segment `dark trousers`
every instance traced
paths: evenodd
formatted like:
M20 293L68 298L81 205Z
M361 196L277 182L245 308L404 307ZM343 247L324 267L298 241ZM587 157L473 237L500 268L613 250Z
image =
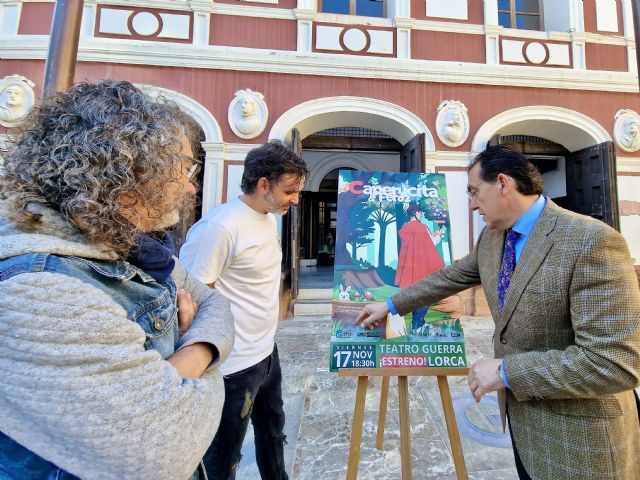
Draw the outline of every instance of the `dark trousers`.
M287 480L284 461L284 450L285 436L283 432L285 421L281 388L282 376L277 349L275 345L272 354L256 365L224 377L225 389L225 398L220 425L217 434L203 459L209 480L234 480L241 455L241 449L250 418L254 429L256 458L259 471L263 480Z
M510 420L508 414L507 417L509 424L509 429L512 445L513 450L516 469L520 480L531 480L531 478L528 474L520 458L515 442L511 428Z

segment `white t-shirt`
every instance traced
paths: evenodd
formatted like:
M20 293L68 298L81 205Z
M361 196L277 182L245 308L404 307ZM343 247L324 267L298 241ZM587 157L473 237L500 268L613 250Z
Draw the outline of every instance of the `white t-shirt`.
M180 251L179 257L182 264L198 279L206 284L215 283L215 288L229 299L235 322L235 340L230 357L219 367L224 376L257 364L272 353L279 312L279 293L282 253L278 239L277 226L274 214L260 214L237 198L210 211L189 230L186 240Z

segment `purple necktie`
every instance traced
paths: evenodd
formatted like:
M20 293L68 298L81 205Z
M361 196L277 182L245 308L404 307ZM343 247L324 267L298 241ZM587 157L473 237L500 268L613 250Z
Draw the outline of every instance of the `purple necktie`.
M515 250L515 244L518 237L519 233L511 229L508 229L505 240L502 265L498 282L498 288L497 292L499 305L501 310L503 309L505 296L510 284L511 278L516 265Z

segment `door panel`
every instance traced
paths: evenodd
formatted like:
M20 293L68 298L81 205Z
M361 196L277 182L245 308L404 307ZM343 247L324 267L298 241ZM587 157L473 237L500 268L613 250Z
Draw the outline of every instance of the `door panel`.
M297 299L299 288L300 262L300 227L301 209L300 202L290 208L289 212L286 216L288 221L283 222L288 228L289 238L288 264L290 272L291 292L291 299ZM291 146L296 154L301 155L302 151L302 146L299 131L294 128L291 133ZM283 236L286 234L283 231Z
M425 141L425 133L418 134L406 144L402 148L400 155L400 172L417 172L421 173L425 171L424 149Z
M620 231L617 189L616 162L614 146L612 142L607 142L587 148L572 153L566 157L567 209L599 219Z

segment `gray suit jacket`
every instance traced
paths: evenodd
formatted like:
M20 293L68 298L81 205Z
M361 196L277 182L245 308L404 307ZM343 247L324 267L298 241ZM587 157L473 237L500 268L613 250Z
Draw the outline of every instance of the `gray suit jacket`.
M494 346L496 358L506 357L506 373L511 389L501 396L506 402L515 442L527 472L533 479L621 479L636 480L640 478L640 427L633 389L640 384L640 293L626 242L620 234L600 221L565 210L549 201L529 237L513 275L502 313L497 304L497 282L502 260L504 233L484 229L473 252L466 257L420 281L391 298L401 315L477 284L482 284L495 323Z

